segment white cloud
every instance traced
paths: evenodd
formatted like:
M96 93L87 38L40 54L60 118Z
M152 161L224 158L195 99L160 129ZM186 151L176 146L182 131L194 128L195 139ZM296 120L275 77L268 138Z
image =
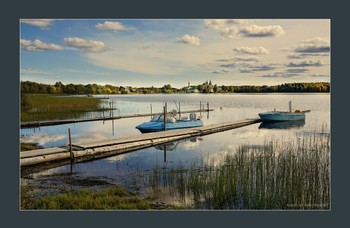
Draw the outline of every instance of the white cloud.
M211 73L218 74L227 74L231 72L225 69L221 69L223 70L215 70Z
M321 60L307 60L303 61L295 61L291 62L286 65L288 67L304 67L315 66L317 67L325 65L323 64L325 63Z
M329 52L330 50L330 42L329 40L324 38L317 37L315 38L302 41L300 45L294 49L295 52L302 53L320 53Z
M259 55L262 54L269 54L269 51L263 47L236 47L238 48L234 48L233 51L234 51L241 54Z
M113 21L106 21L103 23L99 23L94 27L99 30L104 30L119 31L130 30L134 29L134 28L123 25L121 22Z
M260 77L269 78L282 78L291 77L300 76L296 73L284 72L274 72L272 73L263 75Z
M329 56L329 53L315 52L313 53L292 53L288 55L288 58L291 59L300 59L308 57L317 56Z
M44 133L42 134L31 134L21 137L21 142L25 143L28 142L34 142L39 144L40 145L45 145L45 144L59 141L63 140L68 137L66 136L68 135L61 134L49 135L48 133Z
M226 30L233 27L233 26L240 25L244 25L251 24L252 22L252 20L246 19L205 19L204 22L204 26L207 28L217 30Z
M245 37L277 37L285 34L285 33L281 26L277 25L262 26L254 25L250 25L240 29L239 34L243 35Z
M245 56L238 56L240 57L236 57L235 56L234 61L241 62L258 62L261 60L257 57L253 56L249 56L243 57Z
M277 68L278 68L278 64L264 64L266 65L258 64L260 65L250 66L246 68L241 68L239 69L240 73L250 73L260 71L266 71L273 70Z
M234 68L238 65L236 63L232 62L233 63L229 63L221 64L220 67L230 68Z
M298 46L284 49L289 51L288 58L291 59L300 59L309 57L322 56L329 56L330 52L330 40L326 38L316 37L314 38L301 41Z
M326 44L330 45L330 40L328 38L316 37L314 38L301 41L301 43L310 44Z
M64 50L64 48L62 46L54 44L47 44L37 39L33 41L30 40L20 39L20 43L21 47L22 48L27 51L35 51L37 52L51 50Z
M286 72L291 73L304 73L310 70L306 69L307 68L289 68L291 69L287 69Z
M305 76L305 73L309 71L308 69L304 68L293 68L289 69L286 69L288 70L278 72L274 72L269 74L262 75L261 77L270 78L279 78L296 77ZM317 77L316 75L315 77Z
M36 26L42 29L47 29L51 27L54 21L53 19L22 19L21 22L27 24L34 26Z
M285 34L284 30L280 25L276 25L260 26L253 24L253 20L245 19L208 19L204 21L204 26L209 29L218 30L221 32L221 36L225 38L250 37L277 37Z
M190 44L191 45L198 46L200 45L200 41L199 37L193 36L186 34L181 38L178 38L178 40L182 43Z
M67 37L69 38L64 38L64 41L67 46L73 47L77 49L81 50L85 52L92 52L97 53L106 51L107 49L103 41L87 40L77 37Z

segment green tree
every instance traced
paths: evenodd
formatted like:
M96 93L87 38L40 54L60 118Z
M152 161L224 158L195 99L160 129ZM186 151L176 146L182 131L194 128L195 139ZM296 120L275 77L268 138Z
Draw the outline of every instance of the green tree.
M216 83L213 88L214 93L217 93L218 91L218 87Z
M170 84L166 84L165 86L164 84L162 91L165 93L172 93L173 92L172 87Z

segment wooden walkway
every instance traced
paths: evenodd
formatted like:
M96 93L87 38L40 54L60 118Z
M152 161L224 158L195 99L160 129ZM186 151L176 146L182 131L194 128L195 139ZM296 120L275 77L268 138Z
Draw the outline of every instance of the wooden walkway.
M74 162L79 162L91 160L103 157L106 157L133 151L166 143L192 137L201 136L233 129L261 122L261 119L245 119L242 120L217 124L212 124L207 126L176 130L151 133L113 139L72 145L74 157ZM53 148L43 149L21 152L20 155L20 166L31 166L56 161L67 160L69 165L70 153L67 145L67 148Z
M77 123L95 121L105 121L117 119L128 118L143 117L155 115L160 114L164 114L162 113L147 113L143 114L137 114L117 116L99 117L89 118L75 119L59 120L43 121L39 121L21 122L20 128L34 128L46 126L60 125L65 124ZM181 114L185 113L202 112L206 112L215 110L213 109L202 109L200 110L195 110L181 111ZM168 112L169 114L172 112Z

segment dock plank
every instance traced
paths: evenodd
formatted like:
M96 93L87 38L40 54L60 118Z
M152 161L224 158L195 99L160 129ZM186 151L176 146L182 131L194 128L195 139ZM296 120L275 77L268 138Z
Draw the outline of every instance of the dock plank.
M24 151L20 152L20 158L26 158L38 156L42 156L52 154L62 153L63 152L67 152L67 149L63 148L55 147L51 147L53 148L38 149L34 150Z
M192 129L183 129L181 130L175 130L159 132L143 134L124 137L106 140L100 141L83 143L77 144L73 144L74 147L85 149L92 148L107 146L120 144L148 140L168 137L185 135L190 134L194 134L198 133L198 130Z

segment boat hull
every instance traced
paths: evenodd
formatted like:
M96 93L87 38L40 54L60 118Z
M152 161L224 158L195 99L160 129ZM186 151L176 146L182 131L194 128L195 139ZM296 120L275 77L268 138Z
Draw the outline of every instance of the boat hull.
M197 127L203 126L203 121L201 120L191 120L189 121L181 121L173 123L171 122L167 122L166 125L166 130L172 130ZM164 131L164 123L162 122L154 122L150 121L152 122L146 122L135 127L142 133L155 132Z
M265 121L260 124L259 129L284 129L299 128L303 127L305 125L305 121L303 120L299 120L301 121Z
M259 113L259 115L263 122L264 121L298 121L305 120L305 113L287 112L282 112L272 111L274 112Z

